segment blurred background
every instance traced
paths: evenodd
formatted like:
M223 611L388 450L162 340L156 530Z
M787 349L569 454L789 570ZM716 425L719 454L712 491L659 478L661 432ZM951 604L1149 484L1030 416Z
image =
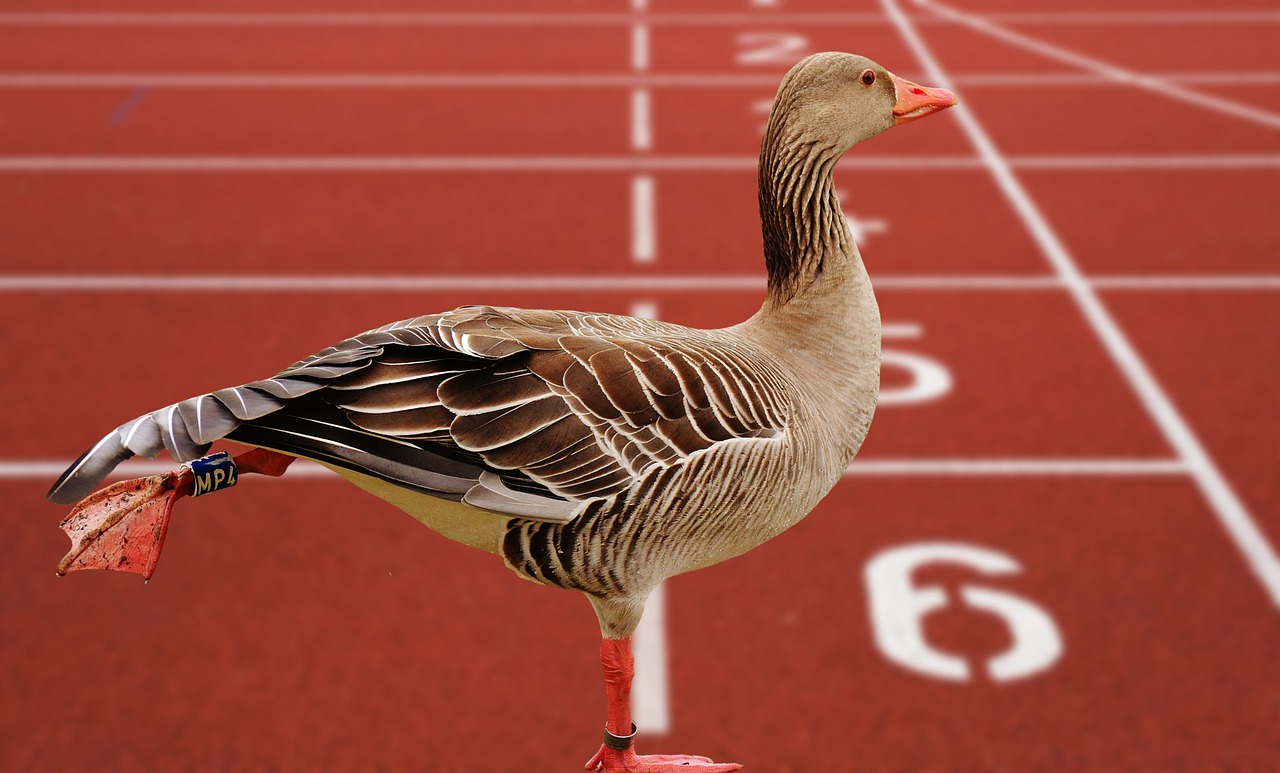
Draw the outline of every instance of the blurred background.
M1054 3L1001 0L568 0L451 2L208 0L175 6L158 0L0 0L0 306L4 307L0 487L3 491L0 766L7 770L573 770L596 749L603 712L595 617L580 595L522 583L493 558L459 547L314 467L179 507L154 582L101 571L53 577L67 541L43 492L69 462L122 421L188 396L260 378L335 341L386 322L469 303L600 310L716 328L756 311L764 292L754 172L761 131L780 76L805 54L828 49L860 52L911 81L955 89L963 105L855 148L836 173L843 204L878 292L886 331L882 402L866 445L842 483L802 525L744 558L668 582L638 634L640 751L697 753L746 763L748 771L1277 769L1280 493L1278 482L1280 63L1274 44L1280 13L1268 0L1233 0L1225 10L1177 0ZM160 460L121 468L130 476L171 468Z

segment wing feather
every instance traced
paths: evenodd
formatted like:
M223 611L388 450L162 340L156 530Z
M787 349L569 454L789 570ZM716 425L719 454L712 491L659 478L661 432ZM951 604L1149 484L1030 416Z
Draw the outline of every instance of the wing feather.
M504 447L525 439L568 415L568 411L562 399L553 395L547 397L485 413L466 414L456 417L450 426L450 433L459 447L473 451L484 451Z
M155 411L120 427L74 464L49 493L52 499L88 492L117 463L135 453L153 457L162 447L181 460L201 455L212 441L226 437L362 472L425 494L455 499L516 517L561 521L573 516L583 501L627 491L653 466L668 467L714 444L736 438L771 437L786 429L787 404L780 371L722 333L697 331L651 320L565 312L465 306L449 313L402 320L334 344L272 377L207 394Z

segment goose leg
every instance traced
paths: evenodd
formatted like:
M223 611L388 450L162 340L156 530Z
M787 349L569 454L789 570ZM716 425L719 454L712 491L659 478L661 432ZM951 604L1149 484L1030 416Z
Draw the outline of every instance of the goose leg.
M86 569L101 569L136 572L148 580L154 571L166 535L169 518L174 504L180 498L197 494L197 480L191 466L183 466L176 470L160 475L121 481L94 493L77 503L60 526L72 540L73 546L57 567L57 574ZM215 488L232 484L238 474L252 473L276 476L282 475L294 457L262 449L254 449L218 465L218 470L208 473L209 478L219 475Z
M741 769L741 765L734 763L716 763L705 757L681 755L637 755L631 743L635 730L631 717L630 697L634 668L631 638L618 639L603 638L601 648L601 659L604 672L607 700L607 717L605 742L584 767L589 771L603 771L607 773L676 773L680 771L699 771L703 773L727 773Z

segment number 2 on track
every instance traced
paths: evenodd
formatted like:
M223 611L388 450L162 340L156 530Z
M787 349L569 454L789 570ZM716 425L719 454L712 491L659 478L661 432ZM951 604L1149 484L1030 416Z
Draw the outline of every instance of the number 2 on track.
M735 60L738 65L745 66L769 65L790 67L811 52L809 39L803 34L784 32L744 32L735 37L738 50Z

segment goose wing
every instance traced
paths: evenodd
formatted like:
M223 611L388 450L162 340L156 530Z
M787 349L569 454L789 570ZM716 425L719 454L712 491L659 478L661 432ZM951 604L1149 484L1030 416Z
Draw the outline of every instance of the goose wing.
M195 397L138 418L113 431L67 470L50 491L52 501L73 502L90 492L119 462L135 454L153 457L162 449L181 461L200 457L214 440L225 437L362 472L410 489L526 519L568 521L582 501L623 492L653 465L670 466L713 444L733 439L772 437L786 427L785 391L778 372L721 336L651 320L605 315L466 306L455 311L401 321L352 337L290 366L272 378Z

